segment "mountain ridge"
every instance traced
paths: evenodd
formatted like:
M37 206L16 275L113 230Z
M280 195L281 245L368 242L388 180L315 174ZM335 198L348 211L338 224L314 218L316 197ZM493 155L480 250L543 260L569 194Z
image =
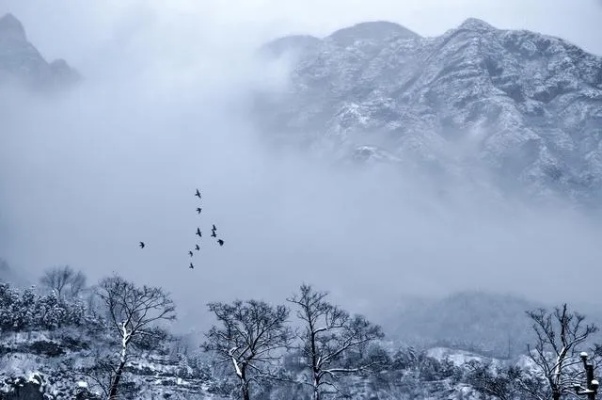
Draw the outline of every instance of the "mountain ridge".
M20 40L22 41L27 40L25 30L21 22L11 13L7 13L2 17L0 19L0 37L9 38L13 40Z
M76 83L82 79L81 75L74 69L69 66L65 60L59 59L50 62L46 61L37 49L28 41L25 29L20 21L12 14L8 13L0 18L0 84L15 82L35 90L46 89L60 89Z
M404 169L422 167L425 163L439 169L446 177L471 176L474 170L491 172L502 192L518 185L529 197L542 198L557 195L578 203L594 205L602 194L602 57L593 55L562 39L525 30L501 30L472 17L440 36L427 38L390 36L386 41L365 39L341 47L327 38L312 41L311 46L298 49L292 41L288 53L297 55L291 59L290 85L287 93L257 95L257 124L264 131L281 133L280 137L299 139L303 142L333 141L351 154L359 147L372 145L392 155ZM279 57L288 54L280 47L274 56Z

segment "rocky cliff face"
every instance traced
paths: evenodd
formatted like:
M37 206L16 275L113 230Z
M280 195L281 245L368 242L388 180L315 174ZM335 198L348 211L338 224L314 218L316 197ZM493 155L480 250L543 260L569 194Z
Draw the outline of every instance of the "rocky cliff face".
M360 159L368 160L372 154L379 159L400 164L405 168L418 167L437 171L445 177L471 176L477 180L483 170L492 177L501 191L518 188L536 196L559 195L592 204L602 193L602 58L588 53L564 40L527 31L514 31L497 29L480 20L470 19L439 37L423 38L400 26L385 22L364 23L338 31L323 39L301 36L281 38L265 46L264 51L274 57L288 57L293 61L288 92L259 96L257 103L258 122L262 129L278 133L285 141L294 140L320 147L320 143L335 143L346 148L346 154L361 155Z
M17 82L36 89L58 88L78 81L81 76L63 60L56 60L52 62L47 62L33 45L27 39L25 31L21 23L11 13L0 18L0 84L11 82Z

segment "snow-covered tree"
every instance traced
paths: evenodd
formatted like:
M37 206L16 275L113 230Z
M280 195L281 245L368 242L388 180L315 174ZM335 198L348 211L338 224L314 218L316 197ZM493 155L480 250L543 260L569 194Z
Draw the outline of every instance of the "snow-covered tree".
M276 353L286 347L292 336L291 330L286 326L289 310L283 305L273 306L265 302L253 300L245 301L237 300L230 304L216 302L208 304L209 310L214 313L220 326L213 326L206 335L207 340L202 347L207 351L213 351L223 360L231 363L239 384L240 393L243 400L250 400L251 381L258 382L257 378L269 376L267 369L270 362L280 354Z
M320 400L323 388L325 385L337 390L335 383L337 373L357 373L364 370L369 366L361 360L353 365L346 365L347 355L363 345L380 338L384 336L380 327L369 322L363 316L357 315L353 316L336 306L329 303L325 300L327 293L323 292L316 292L310 285L301 285L299 294L287 300L298 307L297 315L303 325L302 329L299 335L299 351L302 356L305 368L310 371L311 380L301 382L312 387L314 400Z
M80 326L88 321L84 304L80 301L76 300L70 300L60 299L54 292L38 297L34 307L34 322L37 327L50 330L58 328L62 326Z
M544 309L526 312L533 323L533 329L536 335L536 341L535 346L529 348L529 355L545 377L548 387L549 393L541 393L538 397L542 400L550 398L554 400L559 400L563 394L573 392L575 384L579 384L578 375L583 373L581 369L574 367L582 362L579 357L581 351L580 347L591 335L599 330L594 324L584 324L585 316L578 313L569 311L567 304L563 304L552 312L548 312Z
M121 342L120 358L112 379L108 395L109 400L116 399L118 390L130 352L130 346L143 335L154 335L153 325L158 322L164 320L170 321L175 319L175 306L168 293L164 292L162 288L145 286L140 287L117 276L103 279L99 286L99 295L107 308L108 318Z
M20 301L20 292L6 283L0 283L0 331L8 331L17 329L18 327L19 316L21 312Z
M64 326L81 326L86 320L86 310L82 302L76 301L60 300L54 292L42 296L36 295L34 286L21 291L3 283L0 286L0 331L20 331L37 329L52 330Z

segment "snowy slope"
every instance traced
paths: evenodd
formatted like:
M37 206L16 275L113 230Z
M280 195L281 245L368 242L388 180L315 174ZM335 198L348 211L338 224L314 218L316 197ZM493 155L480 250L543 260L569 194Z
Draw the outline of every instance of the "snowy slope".
M80 397L83 398L102 398L102 391L96 386L87 369L94 365L97 352L108 352L109 339L103 335L93 335L84 327L78 329L62 330L47 332L33 331L0 335L3 344L0 348L0 399L4 399L8 392L14 394L15 388L31 382L35 384L37 391L47 394L44 399L66 400L75 398L80 394L99 397ZM154 398L219 400L223 398L213 393L212 388L218 384L209 378L201 365L189 365L187 359L184 355L143 352L128 363L122 399Z
M389 154L406 168L414 164L436 166L447 176L470 175L481 168L494 173L498 187L507 191L518 183L533 195L561 194L585 202L602 194L602 58L588 53L561 39L526 31L500 30L478 19L470 19L439 37L423 38L398 25L386 22L365 23L340 30L323 39L294 37L282 38L264 47L276 58L288 54L293 61L290 89L285 93L259 96L257 110L258 122L262 129L305 143L334 141L354 152L358 146L372 145Z

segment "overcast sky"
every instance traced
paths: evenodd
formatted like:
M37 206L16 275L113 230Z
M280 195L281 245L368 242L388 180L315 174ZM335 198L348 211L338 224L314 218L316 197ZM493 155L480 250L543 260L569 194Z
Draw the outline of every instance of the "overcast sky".
M242 113L245 90L268 82L278 87L283 75L279 69L266 70L246 58L259 43L285 33L325 34L359 21L385 19L399 23L423 35L438 35L471 17L479 17L498 27L528 29L563 37L602 55L602 5L594 0L417 1L239 0L39 1L1 0L0 13L11 12L23 22L31 42L49 59L63 57L87 78L78 89L51 104L14 95L0 97L0 128L6 141L0 147L0 173L6 230L0 245L0 253L21 270L37 273L50 265L70 264L97 279L116 270L132 278L166 286L192 315L208 301L256 296L282 299L304 280L355 304L374 299L382 304L404 294L441 294L460 289L478 289L517 292L542 299L587 298L589 293L565 283L577 273L584 277L598 269L600 230L569 211L549 210L490 209L483 199L459 191L457 205L441 207L410 177L391 176L387 171L370 171L360 174L328 169L315 161L266 153ZM199 223L209 226L216 221L227 243L222 249L209 241L195 271L189 271L187 251L195 242L194 231ZM195 214L194 188L200 186L205 192L203 220ZM590 292L599 286L593 279L582 282ZM137 248L139 239L148 242L144 252Z
M91 2L87 1L51 0L36 1L4 0L0 3L0 13L11 12L24 22L32 40L50 58L65 57L76 65L82 64L105 44L116 38L129 38L146 25L155 24L165 27L164 33L170 32L174 35L166 39L176 40L183 35L194 36L219 35L222 40L259 42L286 33L307 33L322 36L347 25L368 20L387 20L396 22L422 35L438 35L456 26L469 17L480 18L499 28L512 29L527 29L564 38L592 52L602 55L602 26L602 2L598 0L408 0L401 1L387 0L205 0L111 0Z

